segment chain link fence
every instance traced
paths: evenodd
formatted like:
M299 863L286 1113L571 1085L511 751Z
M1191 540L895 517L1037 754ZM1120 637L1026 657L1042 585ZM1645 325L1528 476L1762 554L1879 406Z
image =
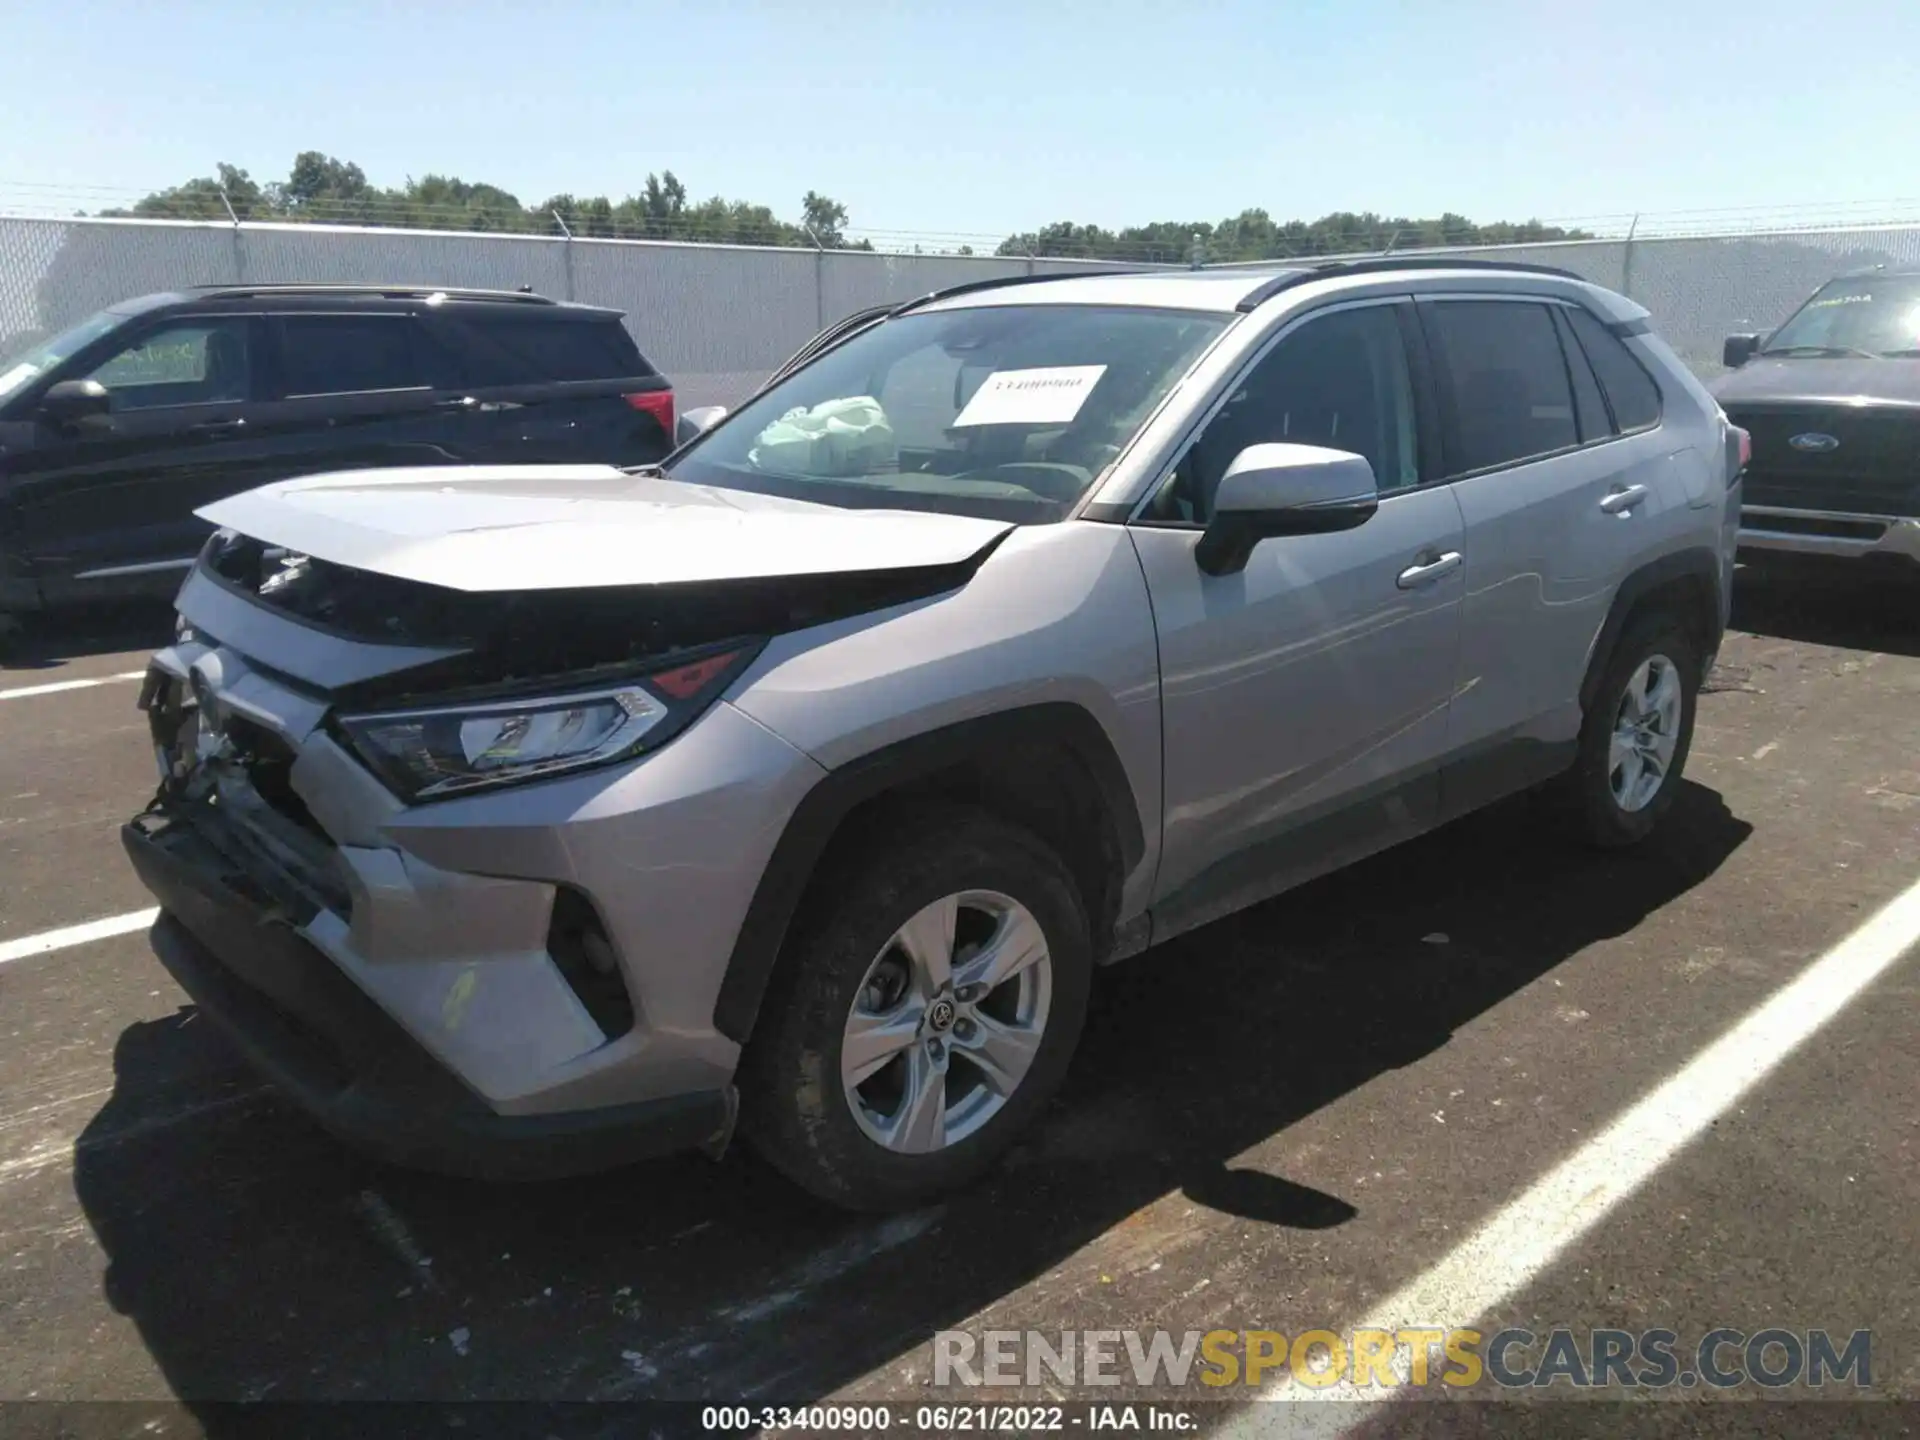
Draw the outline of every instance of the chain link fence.
M130 297L202 284L300 281L519 289L620 309L645 354L671 378L686 405L736 402L825 324L861 308L972 280L1053 271L1072 273L1106 268L1096 261L917 255L338 227L307 224L221 224L0 216L0 356Z
M686 404L733 403L824 325L865 306L911 298L943 286L1003 276L1102 269L1096 260L905 254L286 224L172 222L0 216L0 355L128 297L198 284L291 281L519 288L621 309L642 350L673 379ZM1645 304L1668 341L1704 377L1716 376L1724 334L1770 328L1833 273L1877 265L1920 264L1920 223L1764 230L1714 235L1654 236L1422 251L1544 264L1571 270Z

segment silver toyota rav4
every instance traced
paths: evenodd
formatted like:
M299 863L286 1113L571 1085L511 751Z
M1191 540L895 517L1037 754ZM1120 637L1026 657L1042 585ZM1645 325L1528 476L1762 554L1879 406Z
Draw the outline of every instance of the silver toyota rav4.
M736 1130L806 1189L855 1208L912 1205L981 1174L1049 1101L1076 1049L1093 971L1514 792L1538 786L1576 833L1605 846L1640 841L1677 798L1699 687L1727 622L1744 438L1628 300L1558 271L1416 259L1301 268L1062 277L966 286L837 327L744 406L688 440L662 467L354 471L267 486L202 512L219 527L178 596L179 630L143 686L163 780L124 842L163 911L152 940L167 969L253 1060L335 1133L402 1163L497 1177L576 1172L675 1149L721 1150Z

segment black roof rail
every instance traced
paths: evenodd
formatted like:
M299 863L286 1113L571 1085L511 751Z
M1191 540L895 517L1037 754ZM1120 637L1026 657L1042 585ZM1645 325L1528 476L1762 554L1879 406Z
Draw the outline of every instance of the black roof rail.
M1044 274L1032 273L971 281L929 292L899 305L888 312L889 317L901 315L926 304L960 295L1001 287L1090 276L1121 276L1163 273L1157 270L1128 267Z
M1473 258L1423 257L1417 254L1346 261L1279 261L1273 262L1288 267L1241 298L1235 308L1242 313L1250 312L1275 295L1295 286L1321 279L1354 275L1412 270L1457 269L1543 275L1589 283L1586 277L1562 268Z
M188 287L194 294L235 298L262 298L280 296L361 296L399 299L426 298L439 293L452 298L485 300L551 306L559 302L526 289L509 290L454 286L276 282L256 284L213 284Z

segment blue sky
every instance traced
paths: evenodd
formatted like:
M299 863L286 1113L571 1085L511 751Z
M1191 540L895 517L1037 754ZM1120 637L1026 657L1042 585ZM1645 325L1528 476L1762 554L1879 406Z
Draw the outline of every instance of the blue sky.
M1920 108L1920 4L1649 0L1288 3L970 0L814 3L372 0L14 0L0 29L0 204L85 205L78 186L104 187L87 209L235 162L260 179L283 178L296 151L313 147L359 163L380 184L431 171L496 182L530 203L555 192L627 194L652 170L673 168L694 192L763 201L790 218L809 187L846 202L856 229L994 236L1061 217L1117 225L1159 218L1216 218L1256 205L1286 219L1342 209L1514 219L1882 201L1920 196L1913 137Z

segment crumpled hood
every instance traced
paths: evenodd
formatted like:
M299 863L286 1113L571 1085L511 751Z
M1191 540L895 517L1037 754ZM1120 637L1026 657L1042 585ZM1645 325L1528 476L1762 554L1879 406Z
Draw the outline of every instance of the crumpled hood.
M1865 401L1920 403L1920 359L1906 358L1881 359L1804 357L1800 358L1756 358L1744 366L1716 379L1709 388L1723 406L1745 403L1781 404Z
M207 506L197 513L212 524L331 563L464 592L589 588L923 568L965 562L1013 527L1007 522L922 512L844 509L627 473L612 467L525 465L407 468L329 473L273 484Z

